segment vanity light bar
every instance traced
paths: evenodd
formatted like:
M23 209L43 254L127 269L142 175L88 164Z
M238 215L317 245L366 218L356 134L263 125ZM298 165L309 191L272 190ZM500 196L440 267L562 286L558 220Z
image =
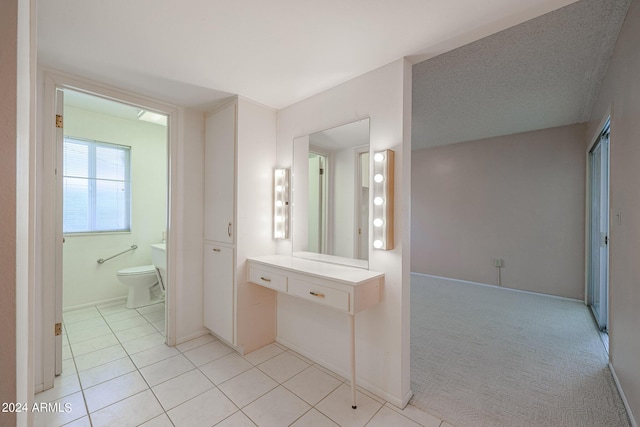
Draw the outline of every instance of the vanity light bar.
M389 150L375 152L373 158L373 245L375 249L390 250L394 249L394 220L393 216L394 212L393 206L394 196L394 151Z
M274 227L274 239L289 239L289 169L277 168L274 171L274 209L273 213Z

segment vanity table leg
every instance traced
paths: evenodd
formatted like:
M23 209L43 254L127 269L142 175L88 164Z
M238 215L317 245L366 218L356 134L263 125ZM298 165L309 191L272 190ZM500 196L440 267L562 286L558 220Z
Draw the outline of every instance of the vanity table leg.
M355 409L357 408L356 401L356 368L355 345L355 315L351 314L349 317L350 328L351 348L351 382L352 404L352 408Z

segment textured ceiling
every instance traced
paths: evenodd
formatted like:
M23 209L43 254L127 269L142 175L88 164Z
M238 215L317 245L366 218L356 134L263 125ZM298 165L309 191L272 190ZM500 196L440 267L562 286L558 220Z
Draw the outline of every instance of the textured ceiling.
M584 122L588 120L628 7L631 0L581 0L578 2L415 65L413 69L412 148L417 149Z
M104 1L70 0L39 0L37 4L38 60L41 64L180 105L193 106L209 103L236 93L275 108L281 108L405 56L424 59L444 52L571 3L576 0L494 0L486 2L475 0L328 0L320 1L298 0L112 0Z

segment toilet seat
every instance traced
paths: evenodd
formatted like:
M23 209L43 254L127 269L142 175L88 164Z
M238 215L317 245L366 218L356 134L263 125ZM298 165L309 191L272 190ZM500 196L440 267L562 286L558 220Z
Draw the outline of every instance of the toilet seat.
M123 276L131 276L147 274L154 273L155 275L155 265L144 265L142 266L137 266L123 269L118 271L116 275Z

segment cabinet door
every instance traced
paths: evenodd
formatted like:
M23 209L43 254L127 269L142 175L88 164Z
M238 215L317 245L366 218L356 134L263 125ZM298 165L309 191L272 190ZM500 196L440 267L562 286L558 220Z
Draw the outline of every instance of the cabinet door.
M204 326L228 342L233 344L233 311L234 304L233 297L234 293L233 262L233 248L209 244L205 244L204 263L204 290L203 294L204 300L203 306L204 320Z
M204 239L228 243L234 243L235 171L236 110L236 104L232 104L206 118L205 141L205 182Z

